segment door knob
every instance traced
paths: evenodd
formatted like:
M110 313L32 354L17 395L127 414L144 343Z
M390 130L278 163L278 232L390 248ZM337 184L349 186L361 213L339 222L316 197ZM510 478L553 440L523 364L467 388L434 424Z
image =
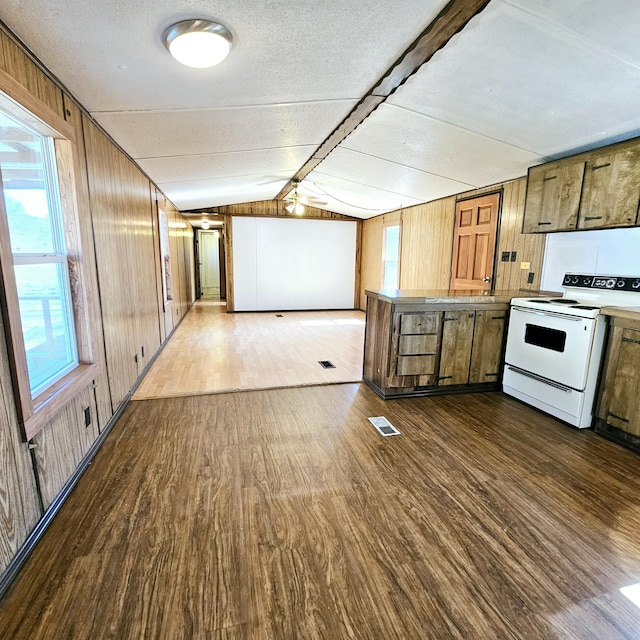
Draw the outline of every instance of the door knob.
M489 283L491 281L491 277L486 276L486 277L483 278L483 282L485 283Z

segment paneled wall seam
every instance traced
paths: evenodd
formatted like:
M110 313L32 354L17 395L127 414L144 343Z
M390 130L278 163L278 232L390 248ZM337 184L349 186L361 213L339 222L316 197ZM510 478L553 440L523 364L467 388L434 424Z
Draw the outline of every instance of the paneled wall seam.
M85 125L84 114L81 114L81 124L83 132L84 154L84 160L87 177L88 203L92 237L94 246L96 246L96 240L94 220L92 191L91 182L88 178L89 174L88 157L86 143L86 137L87 133ZM93 253L96 272L96 279L97 297L101 322L104 328L103 302L99 274L99 267L97 253L94 249ZM111 408L111 416L114 412L113 394L109 382L109 363L106 354L106 338L104 330L102 332L102 342L101 346L104 359L106 375L107 375L107 386L109 390L109 396Z

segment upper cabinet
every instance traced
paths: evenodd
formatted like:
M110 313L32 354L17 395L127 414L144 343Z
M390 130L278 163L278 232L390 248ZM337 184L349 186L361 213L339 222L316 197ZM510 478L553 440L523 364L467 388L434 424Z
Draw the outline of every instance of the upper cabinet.
M637 216L640 199L640 139L629 141L537 166L529 169L523 226L523 233L533 233L631 226L637 225Z

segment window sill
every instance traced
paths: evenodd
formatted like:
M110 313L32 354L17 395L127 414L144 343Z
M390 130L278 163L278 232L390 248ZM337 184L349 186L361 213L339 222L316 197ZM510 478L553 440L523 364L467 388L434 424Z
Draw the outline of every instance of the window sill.
M79 393L92 383L98 372L98 364L81 364L33 400L33 413L22 423L24 440L29 440L39 433L46 424Z

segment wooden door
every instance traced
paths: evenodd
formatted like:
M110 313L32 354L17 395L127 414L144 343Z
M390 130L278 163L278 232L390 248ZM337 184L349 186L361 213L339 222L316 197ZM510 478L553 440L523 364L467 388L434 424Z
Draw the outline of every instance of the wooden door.
M498 382L500 371L506 314L506 310L486 310L476 312L475 326L469 380L469 384Z
M444 311L442 334L442 342L438 380L438 385L452 385L467 384L469 380L469 374L475 318L475 311Z
M599 154L586 162L578 226L579 229L600 228L610 226L635 226L639 203L640 193L640 154L635 147Z
M527 190L523 223L523 233L533 233L563 230L572 230L576 228L585 168L584 160L568 160L567 159L530 168L528 173Z
M459 289L486 290L492 288L498 215L500 202L500 193L494 193L489 195L467 200L461 201L456 204L456 216L451 275L451 289Z
M640 331L617 327L611 340L611 350L604 381L603 406L599 417L609 424L635 436L640 436L640 376L638 372L638 363L640 359Z

